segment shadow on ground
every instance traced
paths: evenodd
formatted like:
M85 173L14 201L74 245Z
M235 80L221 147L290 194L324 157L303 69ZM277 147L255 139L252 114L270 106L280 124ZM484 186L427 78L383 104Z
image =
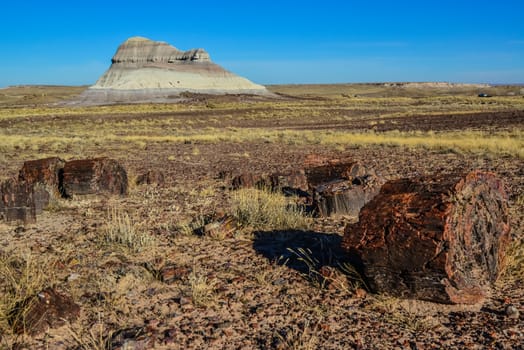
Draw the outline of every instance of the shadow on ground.
M302 273L309 274L312 268L318 269L323 266L327 266L338 268L343 264L347 263L351 263L347 255L340 247L342 237L336 234L329 234L310 231L284 230L276 230L272 231L256 231L253 246L256 252L262 255L272 262L274 262L280 265L285 265Z

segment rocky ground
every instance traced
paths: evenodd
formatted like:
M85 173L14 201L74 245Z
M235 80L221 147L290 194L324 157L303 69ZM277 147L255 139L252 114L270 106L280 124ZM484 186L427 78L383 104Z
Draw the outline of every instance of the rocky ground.
M524 299L522 270L511 270L498 281L490 298L482 306L445 305L413 300L405 300L367 292L365 284L350 268L345 254L339 247L345 224L357 220L353 216L335 219L311 218L304 230L267 227L239 226L227 233L215 235L192 231L213 215L233 213L234 191L230 189L230 178L221 175L247 172L268 173L300 167L311 153L329 158L347 158L362 162L388 179L440 172L479 169L494 171L506 181L509 195L513 245L521 242L524 225L524 160L515 156L472 153L387 145L349 146L252 141L238 142L211 142L191 141L180 143L151 142L142 147L110 143L86 147L81 150L83 157L104 156L115 158L127 169L131 183L128 196L93 195L54 200L33 224L0 223L0 249L3 278L0 348L27 349L316 349L520 349L524 338ZM284 120L278 125L269 119L257 121L249 117L249 108L238 111L232 108L209 111L134 115L135 120L201 118L197 128L218 127L214 120L226 115L224 127L251 128L261 127L304 130L378 127L396 124L398 130L447 130L480 129L489 132L523 127L523 110L518 108L478 113L439 113L434 119L425 115L405 117L395 115L395 123L372 123L376 110L371 114L356 109L348 122L321 117ZM41 326L29 322L24 327L27 334L17 334L6 307L46 288L65 296L79 307ZM34 126L52 124L63 127L77 117L50 115L0 121L7 130L20 132L29 124ZM39 154L31 149L4 148L1 170L5 177L16 175L23 162ZM161 171L165 176L160 184L135 185L135 178L149 170ZM132 241L110 239L110 232L132 232ZM124 116L107 116L120 123ZM99 116L83 115L94 122ZM331 276L325 280L318 278L322 274Z

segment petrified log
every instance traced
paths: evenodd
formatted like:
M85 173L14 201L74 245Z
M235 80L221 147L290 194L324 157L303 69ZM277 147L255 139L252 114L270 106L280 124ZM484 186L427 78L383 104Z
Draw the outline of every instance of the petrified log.
M506 192L502 181L492 172L474 171L466 174L445 175L390 181L383 185L379 194L361 209L358 223L346 226L342 245L361 266L372 290L397 296L415 298L437 302L475 304L480 302L489 295L491 285L497 278L502 265L510 231Z
M147 172L137 177L136 181L134 182L138 185L145 185L143 184L160 186L164 184L164 174L162 171L156 170L148 170Z
M306 192L308 189L308 181L304 169L300 169L298 170L280 173L274 173L269 176L269 181L271 185L271 188L275 190L278 189L286 191L302 192Z
M376 196L385 180L377 175L373 170L369 169L357 162L348 162L323 165L306 169L309 184L313 189L313 203L314 207L320 215L326 217L343 215L358 216L361 208L368 202Z
M33 196L33 186L22 181L18 181L15 179L9 179L0 184L0 218L3 218L6 222L19 221L24 223L34 223L36 220L35 202Z
M264 175L249 173L243 173L233 178L231 183L232 189L236 190L242 188L270 188L270 180L268 176Z
M322 165L314 166L306 168L305 171L309 187L313 190L316 186L336 180L344 179L352 181L354 179L366 176L370 174L370 170L358 162L333 160Z
M35 206L35 210L37 215L41 213L48 205L51 198L57 198L62 196L63 192L62 179L63 181L63 170L65 161L57 157L48 158L36 160L26 161L19 173L19 181L25 182L33 187L33 198Z
M374 181L367 182L365 178L356 184L348 180L337 180L320 185L315 188L313 204L319 215L326 217L334 217L342 215L358 216L361 208L378 194L381 186L382 182L378 181L370 176L369 179Z
M19 173L19 180L24 181L32 185L41 184L45 186L51 196L61 197L62 191L62 186L63 170L65 161L57 157L48 158L36 160L26 161Z
M64 191L66 196L93 194L100 194L104 193L124 195L127 194L128 181L125 169L115 160L107 158L99 158L95 159L77 160L66 162L64 167L63 182Z

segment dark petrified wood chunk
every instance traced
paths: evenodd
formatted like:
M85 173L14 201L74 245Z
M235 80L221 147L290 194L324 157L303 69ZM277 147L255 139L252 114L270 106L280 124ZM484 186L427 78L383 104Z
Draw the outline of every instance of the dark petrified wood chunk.
M36 221L36 217L35 202L33 196L33 187L25 182L9 179L0 184L0 218L3 218L6 222L17 221L27 223L32 223Z
M344 163L329 164L306 169L309 184L313 189L313 200L314 207L321 216L337 216L341 215L358 216L360 209L368 202L377 195L381 186L385 181L372 170L367 168L358 162L346 162Z
M502 181L492 172L474 171L469 173L396 180L387 182L376 197L361 209L358 223L346 226L342 247L361 263L365 275L372 290L399 296L446 303L463 303L474 304L480 302L489 295L492 283L497 279L503 263L510 230L506 193Z
M271 186L269 176L265 175L250 173L243 173L239 175L232 178L231 185L234 190L242 188L270 188Z
M308 190L308 183L304 168L299 170L271 174L269 177L269 181L271 184L271 188L276 190L277 189L283 190L300 191L304 192Z
M305 172L310 189L322 184L336 180L344 179L350 181L356 178L365 176L369 174L369 169L357 162L351 161L344 161L334 160L321 165L306 168Z
M19 180L24 181L32 185L41 184L47 189L50 195L60 196L62 189L62 177L65 161L57 157L48 158L36 160L26 161L19 173Z
M160 186L164 185L165 179L164 173L162 171L154 169L155 170L149 170L143 174L137 177L135 183L138 185L153 185Z
M17 303L8 314L8 321L14 332L20 334L25 333L33 335L40 333L50 328L54 328L62 326L67 322L72 322L79 317L80 308L70 297L60 293L51 288L46 288L37 294Z
M124 195L127 194L128 181L125 169L115 160L107 158L99 158L95 159L77 160L66 162L64 168L63 185L66 196L92 194L100 194L104 193Z

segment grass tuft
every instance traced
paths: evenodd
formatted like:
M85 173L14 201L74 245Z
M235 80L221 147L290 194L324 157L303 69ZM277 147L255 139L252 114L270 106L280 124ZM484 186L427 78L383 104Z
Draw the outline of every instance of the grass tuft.
M0 333L7 333L15 326L12 322L24 322L24 318L25 314L24 310L19 310L18 315L13 319L12 311L24 304L29 298L34 296L50 284L54 277L52 264L49 260L27 253L22 255L14 255L4 254L0 255ZM29 308L30 302L24 307Z
M139 252L148 247L154 246L156 242L155 238L149 234L141 231L139 229L127 213L118 210L114 208L109 212L105 230L105 240L107 243L111 243L119 245L133 252Z
M190 293L193 303L197 306L209 306L214 302L216 294L215 295L216 282L208 279L208 277L202 274L198 273L193 270L189 276L189 281Z
M311 225L311 220L300 206L291 197L287 197L280 193L272 192L268 190L262 190L249 188L247 189L241 189L233 193L232 200L233 214L239 223L244 226L248 226L254 229L269 229L273 230L286 229L306 229Z

